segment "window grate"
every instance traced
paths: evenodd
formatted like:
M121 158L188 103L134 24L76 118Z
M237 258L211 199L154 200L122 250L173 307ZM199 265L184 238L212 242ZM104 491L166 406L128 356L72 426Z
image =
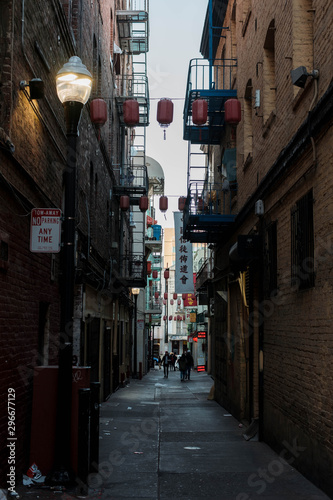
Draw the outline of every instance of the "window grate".
M314 286L314 241L313 218L313 192L311 189L306 195L301 198L291 210L291 282L292 286L297 286L299 290L310 288Z

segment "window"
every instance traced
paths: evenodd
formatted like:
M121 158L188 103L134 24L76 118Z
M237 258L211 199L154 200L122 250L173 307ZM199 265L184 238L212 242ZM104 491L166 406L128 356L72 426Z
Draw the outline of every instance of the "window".
M300 66L305 66L309 72L313 70L313 18L314 12L312 4L312 0L293 0L292 7L292 47L293 67L294 69ZM299 88L293 85L294 94L298 94Z
M244 36L247 28L251 13L251 0L243 0L243 20L242 18L243 23L242 32L242 36Z
M251 78L247 83L244 96L244 164L247 165L249 161L252 157L253 137L252 111L252 89L253 91L252 82Z
M276 293L277 289L277 222L273 222L266 228L265 238L264 261L265 259L264 272L264 290L265 296L270 296Z
M301 198L291 210L291 284L299 289L306 289L314 286L314 239L313 216L313 193L311 189L306 195Z
M276 21L272 20L268 28L264 45L264 54L263 75L264 79L263 86L263 96L264 118L265 123L275 109L276 101L276 91L275 68L275 22Z

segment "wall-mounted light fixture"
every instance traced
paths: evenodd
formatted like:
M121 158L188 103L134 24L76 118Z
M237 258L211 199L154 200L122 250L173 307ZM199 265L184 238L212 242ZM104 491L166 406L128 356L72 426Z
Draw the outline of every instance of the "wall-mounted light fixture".
M291 71L292 84L299 87L304 88L306 83L307 78L310 76L316 80L319 76L319 71L317 70L313 70L313 71L309 73L306 68L307 67L301 66Z
M27 86L30 90L30 98L31 100L36 99L40 99L44 97L44 82L39 78L34 78L27 83L24 79L20 83L20 90L25 90Z

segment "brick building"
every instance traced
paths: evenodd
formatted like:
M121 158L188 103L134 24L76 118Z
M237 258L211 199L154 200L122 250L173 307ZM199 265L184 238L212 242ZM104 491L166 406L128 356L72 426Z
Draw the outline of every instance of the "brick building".
M131 361L133 301L128 287L146 284L145 254L134 255L130 211L120 210L120 195L129 194L131 206L147 191L145 161L135 170L130 156L136 139L124 122L123 105L125 98L136 98L134 56L148 51L147 11L143 0L141 16L123 14L131 5L120 0L94 1L59 0L14 2L0 1L1 20L0 49L0 355L1 400L0 433L5 440L7 435L7 390L12 387L16 393L16 462L17 480L29 465L30 433L32 417L33 370L38 365L57 365L59 340L67 332L60 334L60 316L62 273L62 252L38 253L30 251L30 215L33 208L64 209L63 176L66 169L67 141L63 108L57 96L55 82L56 73L71 56L78 55L93 76L92 94L82 112L77 143L76 233L76 264L73 333L73 352L77 366L91 366L91 380L101 383L100 398L104 399L129 376ZM106 102L107 115L105 124L101 126L94 122L90 111L96 97ZM1 486L5 487L8 453L3 446L0 453ZM29 81L40 78L44 83L44 96L36 99ZM142 96L140 106L140 127L148 126L148 103ZM141 19L134 43L125 33L137 17ZM129 178L136 187L126 192L125 178ZM136 275L131 271L136 260Z
M333 102L332 63L333 34L331 24L333 6L323 0L289 0L283 2L248 0L235 1L209 0L200 51L204 57L189 74L194 83L197 70L196 88L189 81L185 106L184 138L190 140L192 150L199 143L205 159L201 187L195 177L189 181L189 192L185 212L184 233L193 241L205 241L210 244L214 268L202 286L207 289L211 306L210 331L212 373L215 379L215 397L238 418L251 424L244 435L249 438L258 431L260 437L284 456L291 446L298 447L292 462L298 469L329 494L333 494L332 468L333 464L331 376L332 350L332 203L330 197L332 189L332 106ZM208 120L200 129L190 120L195 118L194 96L208 100ZM198 82L199 68L206 64L212 74L209 89ZM213 27L220 27L221 38L211 36ZM205 274L204 265L197 280ZM231 99L235 108L228 109Z

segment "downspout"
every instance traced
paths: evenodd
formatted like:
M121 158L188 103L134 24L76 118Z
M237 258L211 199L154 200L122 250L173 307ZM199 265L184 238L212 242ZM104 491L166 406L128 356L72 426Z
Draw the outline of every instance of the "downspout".
M213 59L213 0L209 0L209 21L208 25L209 45L209 89L213 88L212 87L212 83Z

